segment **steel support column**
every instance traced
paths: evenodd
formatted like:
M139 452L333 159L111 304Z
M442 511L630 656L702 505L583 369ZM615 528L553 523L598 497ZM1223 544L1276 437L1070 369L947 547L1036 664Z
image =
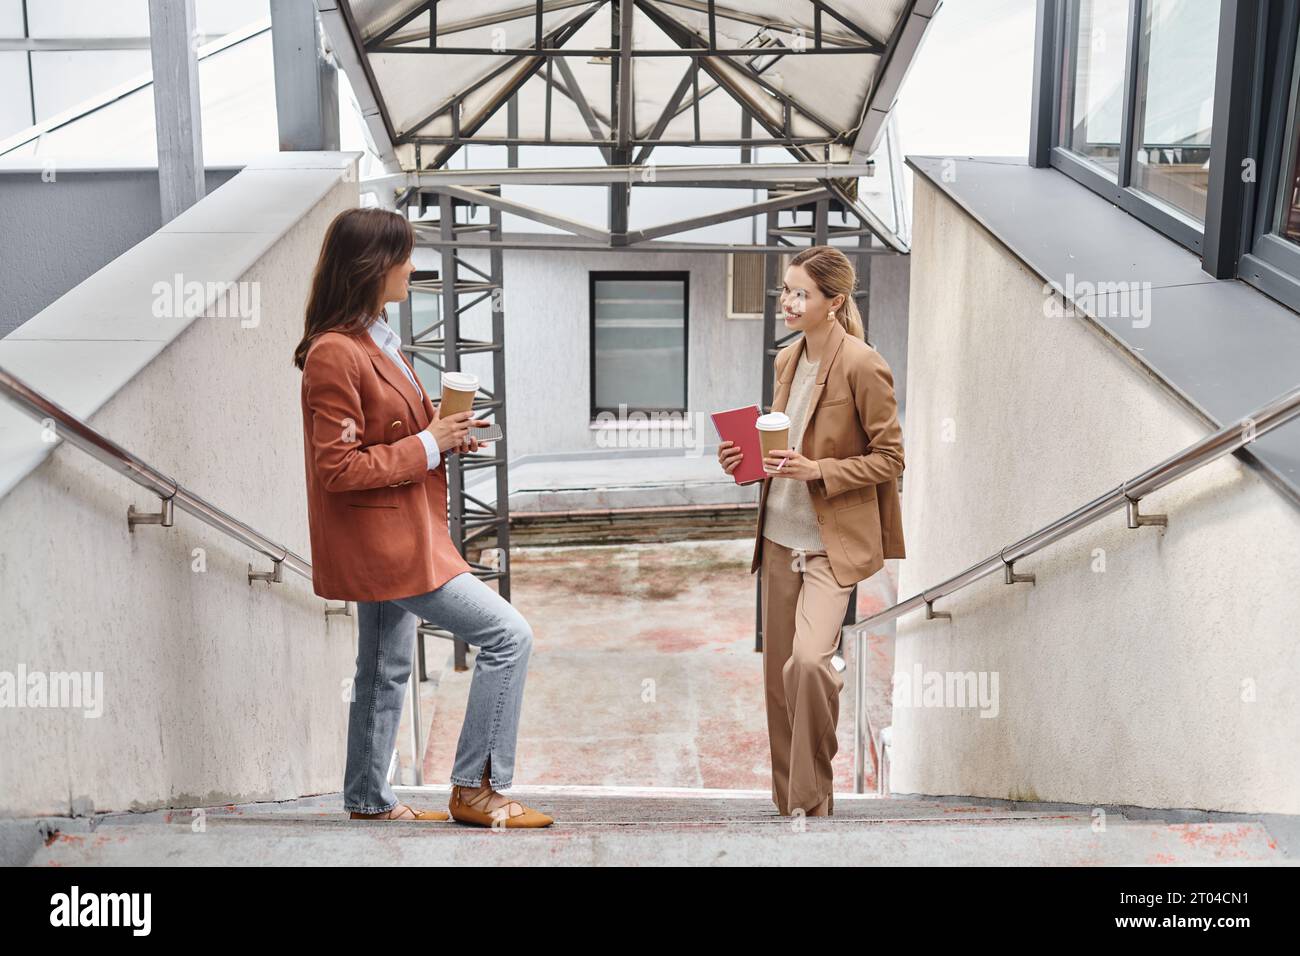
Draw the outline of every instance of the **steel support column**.
M464 557L468 546L489 544L480 560L467 560L475 576L485 581L495 580L501 597L510 600L508 445L504 343L503 252L498 245L487 250L487 271L465 260L456 245L462 235L487 233L490 242L500 242L502 213L498 207L457 196L450 190L438 193L431 201L422 195L420 206L436 201L439 263L438 275L415 273L412 278L413 293L437 294L440 318L428 330L415 329L408 304L403 310L402 339L418 368L422 362L440 372L461 370L464 355L488 352L493 357L491 382L482 382L473 404L474 416L500 424L504 436L484 451L468 454L451 454L447 456L448 526L451 539ZM491 311L489 339L472 339L462 334L461 317L484 303ZM486 468L494 469L495 502L490 503L466 490L467 473ZM467 645L450 633L422 621L418 634L454 639L456 670L467 669ZM499 187L484 187L485 198L499 198ZM457 210L464 210L465 222L456 222ZM486 222L476 221L480 212L486 212ZM420 674L425 673L421 657Z

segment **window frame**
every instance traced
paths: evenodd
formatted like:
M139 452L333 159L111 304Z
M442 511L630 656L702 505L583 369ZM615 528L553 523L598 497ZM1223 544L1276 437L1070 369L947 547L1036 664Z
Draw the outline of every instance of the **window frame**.
M1067 64L1074 67L1065 43L1081 0L1038 0L1033 101L1029 165L1054 168L1200 257L1203 271L1215 279L1239 279L1293 310L1300 313L1300 245L1284 239L1275 231L1279 190L1289 173L1281 169L1289 144L1300 153L1300 104L1291 116L1291 92L1300 66L1300 4L1283 0L1222 0L1218 25L1209 185L1203 225L1132 187L1138 47L1145 0L1128 0L1128 27L1120 161L1114 183L1095 163L1061 145L1061 114ZM1255 162L1254 178L1242 174L1246 162Z
M1139 45L1146 0L1128 0L1128 8L1119 161L1114 182L1096 164L1061 144L1061 112L1066 83L1073 83L1074 77L1065 77L1064 65L1073 59L1067 56L1067 43L1082 0L1046 0L1059 6L1054 19L1053 54L1053 87L1051 92L1050 165L1186 248L1200 255L1204 245L1205 226L1184 213L1132 185L1133 163L1137 147L1135 136ZM1212 212L1207 204L1207 223ZM1211 144L1217 130L1212 129Z
M1251 141L1260 145L1258 175L1246 205L1244 248L1239 263L1239 278L1295 310L1300 311L1300 245L1283 239L1275 230L1279 195L1284 179L1282 163L1290 151L1288 143L1300 154L1300 145L1294 142L1300 134L1300 107L1291 115L1292 86L1300 66L1296 56L1300 53L1300 5L1269 3L1260 18L1259 66L1254 79L1260 102Z
M589 414L591 422L596 423L602 413L618 414L621 408L607 408L596 405L597 390L596 313L597 307L596 282L603 281L669 280L682 282L683 334L683 371L681 407L660 407L626 406L626 413L658 414L686 414L688 410L690 367L689 361L690 309L690 272L686 270L588 270L589 314Z

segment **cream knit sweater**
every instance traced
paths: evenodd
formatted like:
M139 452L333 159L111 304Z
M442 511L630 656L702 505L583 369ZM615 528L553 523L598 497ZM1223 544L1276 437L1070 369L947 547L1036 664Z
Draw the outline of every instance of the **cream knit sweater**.
M768 492L763 537L792 549L811 551L825 550L806 481L774 475ZM805 419L819 363L808 362L804 349L800 351L800 358L791 384L785 412L791 420L790 435L790 447L796 450L801 448Z

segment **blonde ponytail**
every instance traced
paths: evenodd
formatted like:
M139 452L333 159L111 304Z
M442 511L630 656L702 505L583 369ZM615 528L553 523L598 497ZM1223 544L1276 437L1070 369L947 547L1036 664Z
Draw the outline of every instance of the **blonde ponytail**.
M854 296L851 292L846 297L842 306L836 310L836 318L849 334L860 339L865 339L864 329Z

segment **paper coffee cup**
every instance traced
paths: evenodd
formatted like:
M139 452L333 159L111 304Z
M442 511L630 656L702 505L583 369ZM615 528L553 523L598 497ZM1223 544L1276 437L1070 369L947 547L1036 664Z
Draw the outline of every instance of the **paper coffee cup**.
M760 416L756 421L756 428L758 432L762 451L764 457L774 450L784 450L789 448L789 437L790 419L784 412L773 412ZM765 467L765 471L771 471Z
M443 373L441 379L442 390L439 417L445 417L461 412L470 411L479 385L477 376L464 372L447 371Z

